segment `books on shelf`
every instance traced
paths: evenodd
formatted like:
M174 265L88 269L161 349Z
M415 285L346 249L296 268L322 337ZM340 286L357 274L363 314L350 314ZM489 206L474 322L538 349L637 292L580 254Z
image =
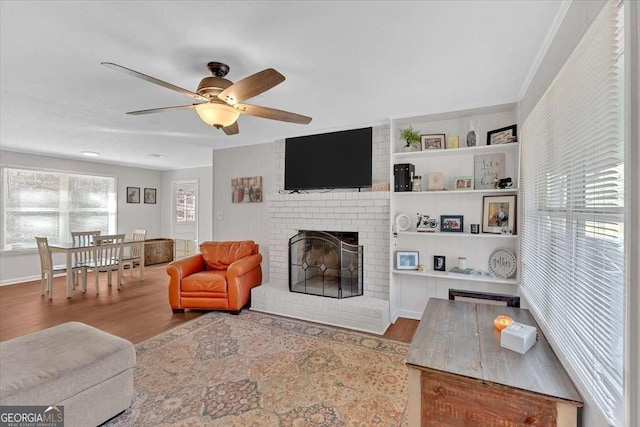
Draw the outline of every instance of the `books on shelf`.
M470 277L475 273L475 270L471 268L462 269L458 267L454 267L449 270L448 274L449 276Z

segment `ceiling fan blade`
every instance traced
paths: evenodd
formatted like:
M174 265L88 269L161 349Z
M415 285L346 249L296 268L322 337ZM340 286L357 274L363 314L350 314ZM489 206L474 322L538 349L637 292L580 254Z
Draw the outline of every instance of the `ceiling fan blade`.
M189 109L196 108L194 107L200 104L192 104L190 105L176 106L156 108L152 109L141 110L128 112L125 114L134 115L141 115L175 110Z
M313 118L302 115L272 108L246 104L236 104L235 108L241 112L241 113L263 118L288 122L302 124L309 124Z
M276 70L269 68L245 78L235 83L218 94L218 98L232 105L258 95L276 86L284 81L285 77Z
M239 129L237 121L232 124L228 126L222 128L225 134L228 135L234 135L239 133Z
M111 62L101 62L101 64L107 67L115 70L120 71L133 76L158 85L169 89L190 97L195 99L204 101L208 101L208 99L196 93L163 81L147 75Z

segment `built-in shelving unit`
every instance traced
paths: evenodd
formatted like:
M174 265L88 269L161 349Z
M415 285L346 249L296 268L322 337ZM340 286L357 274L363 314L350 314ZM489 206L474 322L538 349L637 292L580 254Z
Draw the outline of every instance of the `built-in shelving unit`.
M409 163L415 166L415 175L422 176L421 185L423 191L390 192L390 222L393 229L397 215L406 214L414 221L407 231L391 230L390 249L390 265L395 266L395 255L397 251L417 251L423 271L392 269L390 273L390 309L392 322L398 317L420 318L430 297L447 298L450 288L475 291L518 295L520 278L519 264L515 276L505 279L489 275L488 257L496 249L505 248L514 253L519 261L519 239L517 227L517 216L509 221L515 220L514 234L470 233L470 224L478 224L482 227L483 213L486 197L519 195L519 143L486 145L487 132L517 123L514 103L469 110L391 120L391 152L390 179L392 190L394 182L394 164ZM505 153L505 177L511 177L513 186L505 189L454 189L454 181L458 178L474 177L475 156L498 154ZM409 126L423 134L446 134L447 141L451 135L458 135L460 148L450 149L434 149L406 152L402 151L404 143L399 137L400 130ZM463 215L463 232L418 232L415 226L419 213L440 221L441 216ZM458 257L466 258L467 267L487 273L468 277L448 274L448 270L458 265ZM442 173L445 190L424 191L428 188L428 173ZM466 134L473 127L477 135L477 146L466 147ZM434 259L436 255L445 257L446 271L434 271Z

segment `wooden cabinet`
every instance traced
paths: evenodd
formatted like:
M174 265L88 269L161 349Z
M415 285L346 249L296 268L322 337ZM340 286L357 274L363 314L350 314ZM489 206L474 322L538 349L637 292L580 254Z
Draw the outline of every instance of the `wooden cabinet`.
M582 400L539 328L537 342L525 355L500 347L500 332L493 326L493 319L500 314L507 314L518 322L538 327L529 310L431 298L428 303L405 360L409 376L409 395L408 410L409 426L470 427L503 426L578 426L578 408L582 407Z
M145 247L144 251L145 265L150 265L169 262L173 261L174 255L174 243L173 239L163 238L158 238L156 239L149 239L145 241Z
M519 257L519 237L517 228L519 165L519 143L486 145L486 132L516 123L515 104L506 104L492 107L392 120L391 125L391 162L390 182L394 182L393 165L410 163L415 166L415 175L421 176L421 191L391 192L390 219L392 236L390 240L390 265L394 267L396 251L414 251L419 253L420 271L390 268L390 313L392 323L399 317L420 319L429 298L447 298L450 288L472 291L517 295L520 278ZM509 228L513 234L494 234L482 232L485 202L490 197L515 196L511 205L516 226ZM423 134L446 134L447 141L452 136L459 136L460 148L446 149L429 149L405 152L399 136L400 129L411 127ZM496 156L503 158L504 177L512 177L512 186L506 189L482 188L481 179L475 179L476 161ZM515 255L516 273L504 278L492 273L489 268L490 253L503 247ZM441 223L441 216L462 218L462 232L442 231L439 223L435 232L417 231L418 214L427 215ZM481 274L471 276L453 276L448 274L449 269L458 266L458 258L464 258L468 266ZM435 174L443 180L445 191L429 191L429 174ZM397 216L406 215L414 222L406 231L394 228ZM478 133L477 146L466 147L466 133L473 127ZM445 271L435 270L434 256L445 257ZM457 182L468 182L459 178L473 178L475 182L473 186L457 186ZM479 224L480 234L471 234L471 224Z

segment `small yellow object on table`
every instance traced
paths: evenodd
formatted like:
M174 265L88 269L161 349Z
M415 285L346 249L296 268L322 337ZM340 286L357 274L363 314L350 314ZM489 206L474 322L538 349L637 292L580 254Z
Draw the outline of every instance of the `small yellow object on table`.
M498 315L494 320L494 325L497 329L501 331L513 323L513 319L509 316L507 315Z

